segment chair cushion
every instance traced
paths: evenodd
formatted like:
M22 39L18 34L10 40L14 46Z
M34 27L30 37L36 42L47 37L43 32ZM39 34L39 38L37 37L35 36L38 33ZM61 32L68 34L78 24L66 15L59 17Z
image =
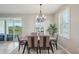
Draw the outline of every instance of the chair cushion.
M26 43L26 40L21 40L18 42L22 45Z

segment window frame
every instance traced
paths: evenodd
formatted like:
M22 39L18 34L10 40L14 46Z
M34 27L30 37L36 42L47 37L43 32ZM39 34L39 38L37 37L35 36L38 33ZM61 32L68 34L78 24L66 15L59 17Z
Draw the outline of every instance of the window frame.
M70 14L70 8L68 7L69 8L65 8L63 11L59 12L58 18L59 22L58 20L59 26L58 25L59 28L59 35L64 38L69 39L70 39L70 32L71 26L70 28L71 23ZM64 30L63 26L64 27L63 23L64 25L63 19L64 21L64 12L66 12L70 15L67 15L68 18L66 18L70 20L68 22L70 23L65 23L67 28L68 25L69 27L68 26L69 30L67 30L68 32L65 31L64 33L63 30L64 32L63 28ZM62 27L62 34L61 31L60 26L61 27ZM62 21L62 24L59 23ZM62 20L61 21L61 19L62 19ZM65 34L66 34L66 35L65 36Z
M37 22L37 21L35 22L35 29L38 34L39 32L44 32L44 22ZM40 28L38 32L37 28ZM43 29L40 28L40 27L43 27ZM36 24L39 24L39 25L36 25ZM39 26L40 25L40 27Z

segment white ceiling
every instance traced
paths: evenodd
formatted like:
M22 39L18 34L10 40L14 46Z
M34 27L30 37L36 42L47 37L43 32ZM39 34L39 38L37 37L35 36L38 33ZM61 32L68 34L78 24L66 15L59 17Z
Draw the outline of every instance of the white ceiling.
M8 13L12 14L10 13L17 14L27 14L25 13L32 14L39 13L40 8L39 4L0 4L0 13ZM42 7L42 13L45 13L50 14L51 13L52 14L53 13L63 5L61 4L43 4Z

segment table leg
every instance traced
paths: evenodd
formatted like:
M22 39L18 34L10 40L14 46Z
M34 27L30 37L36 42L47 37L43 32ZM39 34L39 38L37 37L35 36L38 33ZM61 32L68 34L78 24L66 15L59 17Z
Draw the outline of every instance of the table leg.
M53 54L54 52L52 45L50 40L50 45L52 52Z
M22 54L24 54L27 43L27 41L24 46Z

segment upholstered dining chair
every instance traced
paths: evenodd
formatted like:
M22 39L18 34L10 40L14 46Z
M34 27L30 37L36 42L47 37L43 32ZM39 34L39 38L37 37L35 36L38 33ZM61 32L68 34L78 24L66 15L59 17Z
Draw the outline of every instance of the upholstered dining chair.
M44 35L44 32L38 32L40 33L37 35L42 36Z
M33 36L37 36L37 32L32 32L31 35Z
M54 39L51 40L51 44L56 47L57 50L58 48L57 44L58 38L58 34L56 32L54 35Z
M24 46L26 42L25 38L26 38L26 36L24 37L20 36L22 35L17 35L19 44L18 52L20 50L20 46L24 47L22 46Z
M37 51L37 55L38 53L38 36L28 36L28 53L30 53L30 49L33 49Z
M42 49L45 50L47 49L49 54L49 47L50 49L49 40L49 36L40 36L39 47L40 54Z

